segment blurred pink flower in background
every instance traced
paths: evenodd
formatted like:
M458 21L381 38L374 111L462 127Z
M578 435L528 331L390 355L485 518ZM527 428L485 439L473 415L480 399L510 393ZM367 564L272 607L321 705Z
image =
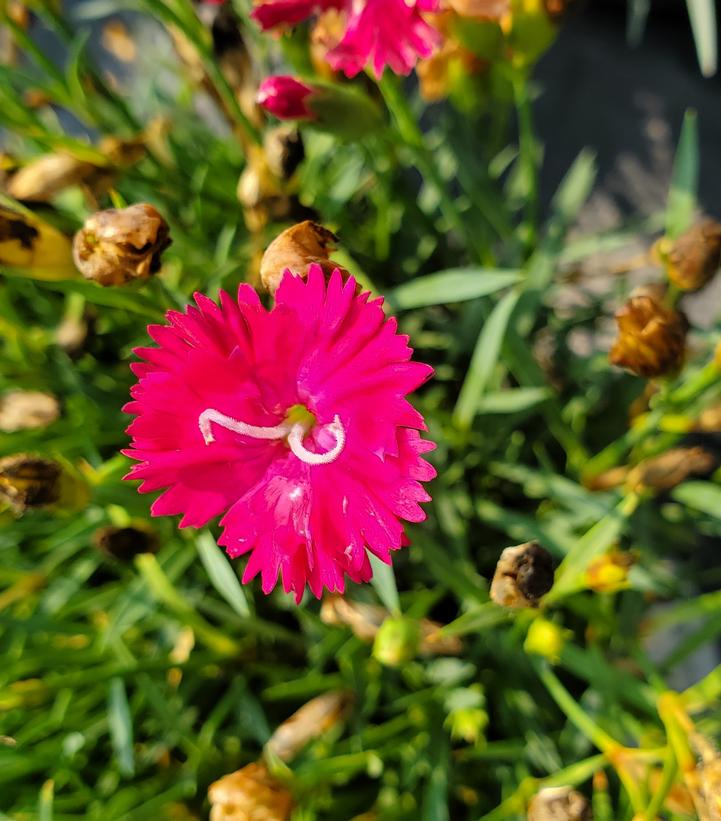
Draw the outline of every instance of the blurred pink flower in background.
M265 79L260 86L256 98L259 105L269 113L280 119L293 119L304 120L314 119L314 115L306 102L307 98L314 93L314 89L294 77L287 75L276 75Z
M251 14L265 30L284 25L291 26L330 9L338 10L345 15L345 30L338 44L328 52L327 59L332 68L353 77L367 66L371 67L376 78L380 78L386 66L397 74L408 74L414 67L418 59L428 57L440 41L440 34L423 18L423 13L437 11L441 0L260 0Z
M420 522L426 517L419 504L431 499L420 483L432 479L436 472L421 456L435 446L419 436L425 421L405 397L432 376L431 367L412 361L408 338L397 333L397 320L384 316L381 299L369 300L369 293L357 295L355 279L345 282L337 269L327 283L319 265L311 265L307 280L285 273L272 310L266 310L250 285L240 285L237 301L222 291L219 305L201 294L185 313L168 311L169 325L151 325L148 330L158 346L136 349L143 362L131 366L138 379L125 410L137 417L127 429L134 439L125 454L138 461L126 478L143 480L139 490L144 493L167 488L151 507L154 516L184 514L180 527L199 527L223 513L221 543L232 558L250 553L242 581L261 575L263 592L270 593L280 574L284 588L301 600L306 584L318 598L324 590L344 592L346 574L353 582L368 582L372 574L368 551L390 564L392 551L407 543L401 520Z

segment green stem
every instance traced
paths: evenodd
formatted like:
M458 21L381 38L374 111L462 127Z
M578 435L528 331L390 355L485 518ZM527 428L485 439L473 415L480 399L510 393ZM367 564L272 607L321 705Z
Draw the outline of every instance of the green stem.
M662 777L657 790L653 795L647 806L643 821L655 821L667 797L673 786L678 770L678 765L674 756L673 751L669 748L665 759L662 773Z
M154 555L146 553L136 557L136 564L141 574L154 596L193 629L201 640L218 654L231 656L236 655L240 652L239 645L205 620L195 611L175 588Z
M386 71L379 83L379 87L387 107L396 123L400 135L408 148L413 154L414 161L426 184L432 187L439 201L441 212L450 227L462 235L478 261L484 260L486 251L476 235L467 224L455 201L449 192L446 182L442 177L426 144L424 136L396 78Z
M520 161L526 181L527 191L526 217L527 233L526 239L529 248L534 248L537 239L539 218L539 194L537 156L537 144L534 134L532 108L527 77L521 71L514 73L512 82L518 122Z

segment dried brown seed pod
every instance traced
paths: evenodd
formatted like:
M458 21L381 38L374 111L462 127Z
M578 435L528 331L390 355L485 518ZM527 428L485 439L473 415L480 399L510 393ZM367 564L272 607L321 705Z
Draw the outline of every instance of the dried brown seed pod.
M491 599L501 606L515 608L536 607L541 597L552 588L554 577L553 560L549 552L535 542L529 542L521 545L507 548L502 552L494 574L490 592Z
M162 252L171 244L168 225L160 213L151 205L143 203L120 209L110 209L98 212L90 216L75 237L73 245L73 254L76 265L85 278L95 281L104 286L121 285L136 280L145 280L160 269Z
M352 695L345 691L327 693L313 699L304 705L277 728L266 745L267 751L286 762L291 760L311 741L321 736L345 719L352 704Z
M305 149L302 136L296 127L285 124L268 130L264 137L264 149L268 166L274 175L283 181L289 180L305 158Z
M6 393L0 397L0 430L9 433L21 430L45 427L58 419L60 414L60 406L58 400L52 394L36 391L13 390Z
M333 269L341 267L330 261L330 254L335 248L338 238L329 230L323 226L310 220L306 220L287 229L278 236L268 247L261 262L260 274L262 283L271 294L275 293L286 270L300 276L305 276L311 263L319 263L326 273L331 273Z
M93 536L93 543L96 548L105 555L123 562L129 562L137 555L141 553L155 553L158 549L158 540L155 532L146 527L134 526L123 527L107 526L96 531Z
M569 787L548 787L540 790L532 799L528 808L528 821L591 821L591 809L588 801L581 793Z
M62 468L58 463L52 460L28 454L17 454L0 459L0 498L4 498L17 512L21 513L30 508L42 507L56 502L60 499Z
M255 762L214 782L208 789L208 798L211 804L210 821L289 821L293 807L293 798L288 789L270 774L264 763Z
M721 264L721 223L708 219L695 224L675 240L663 238L654 246L655 253L665 266L669 279L680 288L684 290L696 290L704 286L715 274Z
M640 491L644 489L653 489L661 492L670 490L685 481L689 476L706 474L714 469L717 464L717 458L700 446L682 448L674 448L658 456L645 459L629 471L626 483L629 488L636 491Z
M649 378L672 374L680 369L684 361L688 323L685 316L680 311L665 307L660 290L653 288L643 288L634 292L624 306L616 313L619 335L609 354L611 363L625 368L642 377Z

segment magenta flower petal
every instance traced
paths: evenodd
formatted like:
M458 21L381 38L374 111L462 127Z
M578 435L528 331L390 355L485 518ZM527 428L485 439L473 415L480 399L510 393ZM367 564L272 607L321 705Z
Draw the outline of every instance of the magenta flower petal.
M350 78L369 66L378 79L387 65L396 74L406 75L413 69L418 59L428 57L441 40L440 33L424 19L423 13L437 11L441 0L265 0L255 6L252 15L265 31L283 25L292 26L332 7L343 11L346 19L346 28L340 43L328 53L328 61L332 68L343 72Z
M284 589L300 600L307 585L316 597L325 589L343 592L346 577L357 583L371 579L369 552L390 563L391 553L408 543L402 521L419 522L426 517L420 505L431 498L420 483L431 480L436 472L422 456L435 446L420 436L425 422L406 397L432 375L431 367L412 361L408 338L398 334L395 319L386 319L380 299L369 300L369 293L356 295L356 282L335 271L327 283L319 266L313 265L306 280L285 273L271 311L264 310L250 286L241 286L236 301L223 291L219 305L201 295L184 313L168 312L169 325L148 328L158 346L136 349L143 361L132 366L138 378L125 409L136 417L127 429L133 440L126 454L138 461L126 478L141 480L140 492L164 491L151 507L153 515L182 515L181 526L199 527L221 514L222 543L232 558L248 554L243 582L260 575L263 592L271 592L280 577Z

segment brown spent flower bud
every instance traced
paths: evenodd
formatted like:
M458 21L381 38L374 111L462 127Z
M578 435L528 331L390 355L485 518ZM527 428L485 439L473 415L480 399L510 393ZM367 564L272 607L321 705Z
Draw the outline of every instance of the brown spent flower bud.
M685 316L680 311L665 307L658 289L647 287L634 292L624 306L616 313L619 335L610 352L609 357L612 364L629 370L637 375L647 378L657 377L674 373L680 369L684 361L688 323Z
M107 22L103 27L101 37L103 48L120 61L126 63L132 63L137 58L137 47L125 23L118 17Z
M20 430L46 427L58 419L60 414L60 406L58 400L51 394L37 391L13 390L6 393L0 397L0 430L7 433L15 432Z
M136 526L121 527L107 526L96 531L93 535L93 544L104 555L122 562L129 562L137 555L141 553L156 553L158 549L158 539L155 532L146 527Z
M647 489L652 489L661 492L671 490L692 475L701 475L711 472L716 466L717 460L711 453L698 446L685 448L674 448L658 456L652 457L644 460L630 470L626 482L628 488L637 492Z
M62 469L58 463L52 460L27 454L17 454L0 459L0 500L5 499L19 514L30 508L41 507L55 503L60 499Z
M159 212L151 205L143 203L130 206L123 209L109 209L92 214L74 237L73 254L76 265L84 277L105 286L120 285L136 280L145 280L160 269L162 252L171 244L168 225Z
M569 787L548 787L540 790L532 799L528 808L528 821L591 821L591 809L588 801L581 793Z
M718 402L700 413L693 429L700 432L721 432L721 402Z
M321 610L321 619L325 624L335 626L348 626L357 638L368 643L373 642L381 626L391 614L385 608L375 605L352 601L337 595L327 595L323 600ZM459 655L464 647L459 636L445 636L442 631L443 625L424 617L420 622L421 637L419 649L419 654L424 656L447 655Z
M544 8L547 15L553 22L557 22L561 20L569 10L569 7L574 4L574 0L543 0Z
M309 701L278 727L266 744L266 751L288 763L311 741L323 735L346 718L352 703L352 695L345 691L326 693Z
M210 821L289 821L293 807L293 799L289 790L270 774L264 763L255 762L214 782L208 789L208 798L211 804Z
M289 180L305 158L305 150L302 136L296 127L285 124L268 130L264 137L264 149L268 166L274 175L283 181Z
M335 249L335 245L338 240L337 236L323 226L310 220L306 220L285 230L269 245L262 259L260 273L262 283L271 294L275 294L284 273L288 269L297 276L305 276L311 263L319 263L326 273L331 273L334 268L341 268L330 259L330 253Z
M669 279L678 287L684 290L696 290L704 286L715 274L721 264L721 223L708 219L697 223L673 241L665 236L654 245L653 253L665 267Z
M547 550L534 541L520 545L507 548L503 551L496 568L491 586L490 596L493 601L502 606L512 608L537 607L541 597L551 589L554 579L553 559Z

